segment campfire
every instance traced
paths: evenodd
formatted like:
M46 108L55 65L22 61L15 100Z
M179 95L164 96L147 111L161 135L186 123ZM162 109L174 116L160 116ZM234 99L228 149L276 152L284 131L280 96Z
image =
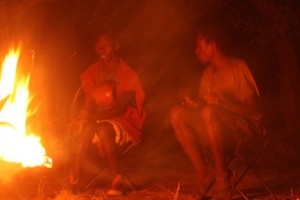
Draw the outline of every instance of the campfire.
M52 160L46 154L45 149L41 143L40 137L35 134L27 124L27 120L30 113L28 109L30 101L32 98L29 93L28 85L29 85L30 76L26 74L23 78L18 72L17 69L20 52L20 48L10 50L3 62L0 83L0 159L5 162L20 164L23 168L39 166L44 166L48 168L52 168Z

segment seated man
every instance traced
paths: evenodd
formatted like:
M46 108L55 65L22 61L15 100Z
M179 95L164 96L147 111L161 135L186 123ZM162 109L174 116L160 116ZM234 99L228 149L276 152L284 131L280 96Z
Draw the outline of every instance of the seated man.
M258 109L258 101L259 93L255 82L246 64L243 60L226 55L221 49L218 42L220 32L208 27L198 33L195 52L200 63L206 65L200 81L197 100L188 96L184 96L182 105L178 105L172 108L170 114L170 120L176 136L178 140L190 159L196 172L199 185L198 198L202 199L206 192L208 187L214 176L217 190L215 194L215 199L225 200L230 199L229 185L228 180L228 171L226 168L226 161L228 157L233 151L240 137L239 133L241 129L246 130L250 124L256 125L260 122L260 117ZM204 148L210 152L214 161L214 169L208 166L205 161Z
M81 115L81 122L83 122L75 148L74 158L70 180L71 187L78 183L82 166L81 165L85 158L88 147L92 142L97 145L101 154L107 160L113 175L112 188L108 192L109 195L117 195L121 194L120 185L122 181L122 174L119 167L119 147L131 141L135 142L141 137L141 129L146 115L143 106L145 96L138 77L137 73L120 58L118 56L119 44L113 38L106 35L99 35L96 40L96 44L95 51L99 59L82 73L80 77L82 86L85 93L85 107Z

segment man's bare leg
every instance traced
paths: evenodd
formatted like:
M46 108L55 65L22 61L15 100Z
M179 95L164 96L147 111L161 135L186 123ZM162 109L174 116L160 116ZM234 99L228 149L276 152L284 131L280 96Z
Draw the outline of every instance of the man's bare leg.
M227 112L215 106L204 106L201 113L204 126L204 128L206 131L208 141L211 153L215 162L216 176L216 185L220 190L224 190L228 189L228 182L227 178L228 174L226 158L226 152L227 147L235 143L236 139L234 132L234 116Z
M116 189L116 187L120 184L122 177L119 164L119 148L115 141L115 131L113 127L110 123L102 122L104 123L99 124L98 126L98 130L97 134L100 139L101 145L101 147L109 165L112 171L112 174L114 178L112 184L112 189Z
M175 132L175 134L179 142L190 159L194 167L198 177L200 184L206 183L211 178L207 167L205 162L203 148L200 143L198 134L201 129L200 120L199 122L200 116L200 112L183 106L177 106L171 109L170 116L171 123Z

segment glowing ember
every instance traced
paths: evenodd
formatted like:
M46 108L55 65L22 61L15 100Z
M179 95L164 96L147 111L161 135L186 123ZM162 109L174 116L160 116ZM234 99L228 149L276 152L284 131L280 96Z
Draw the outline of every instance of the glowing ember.
M27 108L29 104L29 89L28 91L29 76L26 78L16 80L16 70L20 51L19 50L11 50L4 60L2 67L2 74L0 82L0 158L5 161L8 162L20 163L23 167L44 166L51 168L52 166L52 160L47 156L44 148L40 142L40 138L36 136L32 133L28 133L26 128Z

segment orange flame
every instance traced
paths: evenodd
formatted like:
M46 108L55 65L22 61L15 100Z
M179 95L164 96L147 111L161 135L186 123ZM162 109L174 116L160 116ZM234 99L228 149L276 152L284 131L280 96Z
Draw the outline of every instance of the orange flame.
M27 78L16 80L16 70L20 52L20 47L16 50L10 50L3 63L2 68L2 74L0 82L0 159L5 160L3 161L18 163L25 167L44 166L50 168L52 167L52 159L46 156L46 151L40 142L40 138L32 133L27 133L26 126L27 110L29 103L29 89L28 91L29 75Z

